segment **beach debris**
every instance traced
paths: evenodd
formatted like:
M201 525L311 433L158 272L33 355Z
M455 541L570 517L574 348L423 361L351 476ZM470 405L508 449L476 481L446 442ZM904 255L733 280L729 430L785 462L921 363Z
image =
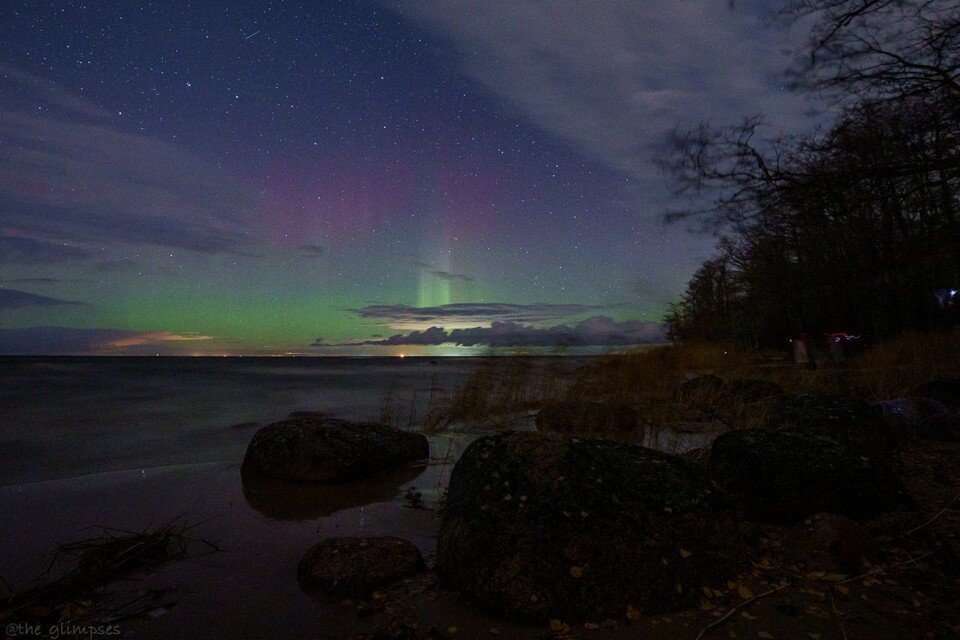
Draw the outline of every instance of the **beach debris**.
M404 499L407 507L415 509L425 509L423 494L417 487L409 487L404 494Z
M210 542L191 536L190 531L196 526L171 522L155 529L139 532L101 528L101 535L61 545L45 573L21 589L10 591L0 602L0 622L10 621L52 624L65 620L72 622L114 622L167 610L176 604L161 590L148 590L130 599L117 601L103 590L112 582L141 575L165 563L218 551L218 547ZM57 578L48 578L55 565L68 558L76 558L76 565Z
M870 537L858 522L840 515L827 513L819 513L805 519L785 534L782 540L782 553L785 559L808 569L829 572L853 572L860 569L864 560L872 553L874 545Z

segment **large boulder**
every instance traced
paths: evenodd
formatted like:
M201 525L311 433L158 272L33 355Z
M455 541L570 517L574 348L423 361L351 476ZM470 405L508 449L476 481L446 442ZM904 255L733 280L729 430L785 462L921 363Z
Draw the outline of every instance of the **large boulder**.
M536 426L541 431L550 431L578 435L601 434L629 434L636 430L639 425L639 415L635 408L624 403L560 400L547 403L539 411L536 418Z
M744 546L733 507L699 468L675 457L641 447L604 439L581 439L542 433L508 433L482 437L468 448L453 470L438 536L437 570L450 584L500 614L526 620L598 620L623 616L629 607L648 612L672 610L695 604L703 586L722 584L737 567Z
M782 430L748 429L732 431L718 437L712 444L710 466L714 479L741 503L748 518L757 521L790 525L818 512L831 512L858 519L870 518L895 505L902 494L902 485L892 458L864 450L857 444L846 438L809 432L799 433Z
M871 404L891 430L905 438L917 438L945 441L960 441L960 415L935 399L921 397L908 397L875 402Z
M783 537L781 547L783 557L788 561L812 571L839 572L851 573L857 571L865 559L874 551L874 545L869 535L858 522L840 515L820 512L805 519L790 530Z
M327 538L310 548L298 566L298 580L303 591L312 594L322 593L340 597L365 597L376 589L383 587L422 570L425 566L420 550L410 542L399 538L386 536L367 538L345 537Z
M255 434L247 450L243 465L271 477L289 480L315 482L336 482L366 477L429 457L429 444L422 434L399 431L380 424L351 422L317 415L311 415L286 420L266 426Z

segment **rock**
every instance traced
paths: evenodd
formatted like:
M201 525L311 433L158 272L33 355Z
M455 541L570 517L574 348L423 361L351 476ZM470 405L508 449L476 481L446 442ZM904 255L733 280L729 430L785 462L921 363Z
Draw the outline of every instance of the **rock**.
M453 470L438 535L437 572L454 587L502 615L525 620L593 620L622 617L629 607L648 612L674 610L696 603L703 586L723 584L737 566L744 548L733 507L700 469L677 458L650 449L604 439L578 439L550 433L507 433L482 437L470 445Z
M944 378L931 381L913 390L909 395L913 397L920 397L932 399L940 403L953 411L960 411L960 378Z
M921 397L907 397L877 402L871 404L891 430L902 439L918 438L944 441L960 441L960 417L943 404L933 399Z
M619 403L562 400L548 403L537 413L536 424L538 430L580 435L610 433L629 434L636 430L639 425L639 416L637 410L630 405Z
M783 537L781 546L784 559L813 571L852 573L860 569L863 561L873 550L874 546L870 537L859 523L843 516L829 513L819 513L805 519L790 530Z
M385 536L367 538L345 537L327 538L310 548L298 566L298 580L302 590L310 594L322 593L340 597L365 597L375 590L421 571L425 566L421 553L410 541L394 537Z
M770 381L759 379L742 380L734 381L727 385L727 394L731 399L741 403L753 403L784 395L784 389L779 385Z
M712 444L710 466L714 479L741 503L748 518L763 522L790 525L818 512L831 512L858 519L870 518L897 504L902 496L903 486L896 472L896 466L886 455L869 453L846 438L812 433L798 433L760 429L731 431L718 437Z
M832 394L807 394L796 396L788 396L778 400L773 410L772 425L776 428L783 429L796 433L818 435L844 439L861 448L879 456L892 456L895 443L900 439L879 418L876 411L866 403L856 399Z
M309 416L300 418L289 419L266 426L256 433L247 449L244 464L268 476L289 480L317 482L335 482L367 477L429 456L429 444L422 434L399 431L379 424L351 422L319 416Z

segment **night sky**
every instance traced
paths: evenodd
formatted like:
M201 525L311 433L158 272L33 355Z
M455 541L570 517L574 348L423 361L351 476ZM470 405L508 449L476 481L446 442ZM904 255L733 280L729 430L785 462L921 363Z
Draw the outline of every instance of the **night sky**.
M8 2L0 13L0 353L270 354L407 353L474 353L489 346L622 345L656 339L663 313L716 240L660 221L676 203L656 160L669 129L765 113L772 132L793 130L811 118L810 105L783 88L787 44L799 37L772 20L766 3L684 0L572 2L424 1L361 2Z

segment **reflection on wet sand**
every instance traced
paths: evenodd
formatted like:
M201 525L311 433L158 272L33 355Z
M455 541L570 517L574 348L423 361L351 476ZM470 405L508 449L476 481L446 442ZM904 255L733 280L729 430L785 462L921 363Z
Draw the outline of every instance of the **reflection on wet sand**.
M307 521L322 518L341 510L390 500L398 495L400 487L424 473L425 465L421 463L386 472L373 477L350 482L331 484L293 482L269 477L245 465L240 469L244 496L251 507L268 518L284 521Z

